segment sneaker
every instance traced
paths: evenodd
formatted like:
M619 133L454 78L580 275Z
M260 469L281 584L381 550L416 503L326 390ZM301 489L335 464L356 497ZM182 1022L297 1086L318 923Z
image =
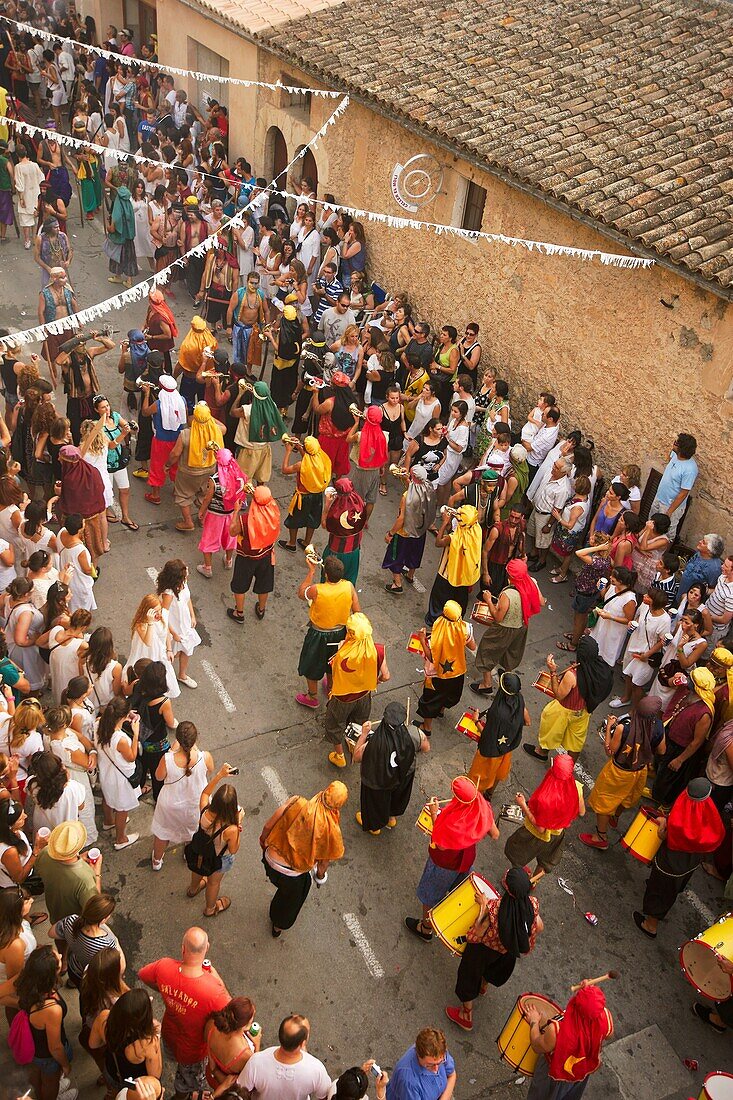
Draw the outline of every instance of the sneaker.
M360 811L355 814L355 819L357 823L363 828L363 824L362 815ZM376 830L367 830L371 835L375 836L379 836L382 831L378 829Z
M212 568L206 566L202 564L198 564L196 568L198 573L210 580L212 576Z
M313 697L306 693L300 693L296 694L295 699L300 705L313 709L317 709L319 707L319 703L318 699Z
M224 557L223 564L223 568L226 570L231 570L233 566L233 560L228 560Z
M136 478L143 479L147 479L149 476L149 471L142 468L137 468L139 469L134 470L132 476Z
M339 768L346 767L346 759L344 755L335 751L331 751L328 756L329 761L335 766Z
M178 677L178 682L186 686L191 689L196 689L198 685L196 681L192 677L188 676L182 677Z
M122 850L130 846L136 842L139 838L139 833L131 833L125 842L119 843L114 843L114 849L118 851Z
M153 857L151 857L151 862L153 871L158 872L162 870L163 864L163 859L157 860Z
M393 816L388 819L386 827L393 830L397 825L397 818Z
M592 833L583 833L579 834L579 840L588 847L605 851L609 848L608 840L603 838L596 832Z
M26 250L30 250L31 246L31 242L29 241L25 241L24 244L24 249Z
M630 705L629 701L622 700L620 697L616 697L610 701L609 706L613 708L622 708L626 707Z

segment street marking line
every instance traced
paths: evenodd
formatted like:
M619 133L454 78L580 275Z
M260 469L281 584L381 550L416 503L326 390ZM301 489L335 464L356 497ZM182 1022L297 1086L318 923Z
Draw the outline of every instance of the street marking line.
M261 770L261 775L267 786L275 802L279 806L288 799L288 794L280 779L278 773L272 768L268 766Z
M158 572L159 571L152 567L148 567L146 570L147 575L153 583L157 583Z
M237 709L232 699L214 668L208 660L201 660L201 666L204 670L211 681L218 696L227 713L234 713Z
M372 976L376 979L384 978L384 971L375 954L366 936L356 915L351 913L343 913L342 917L349 931L361 953Z
M697 912L705 922L707 926L711 926L717 919L715 915L702 901L695 892L688 888L684 891L682 895L685 899Z
M424 586L420 580L416 577L414 580L414 590L421 594L425 594L426 590L425 586Z

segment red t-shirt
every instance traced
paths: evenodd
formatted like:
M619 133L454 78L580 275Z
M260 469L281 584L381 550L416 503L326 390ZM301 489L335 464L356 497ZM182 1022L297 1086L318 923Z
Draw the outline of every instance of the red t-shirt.
M223 1008L229 1002L230 997L222 981L209 973L203 973L200 977L194 978L182 974L180 961L169 958L164 958L144 966L137 974L142 982L159 990L166 1006L162 1022L162 1038L171 1049L178 1064L189 1065L205 1060L207 1050L204 1034L205 1021L210 1012Z

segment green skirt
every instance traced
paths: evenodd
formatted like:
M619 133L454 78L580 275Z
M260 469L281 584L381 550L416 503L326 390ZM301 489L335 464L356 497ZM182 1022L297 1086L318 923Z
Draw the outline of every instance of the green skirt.
M349 581L355 585L357 581L360 563L360 547L348 553L343 553L327 548L323 557L333 556L342 562L344 566L344 579ZM322 570L321 582L325 582L325 575Z
M298 675L312 681L319 681L327 673L329 666L329 662L336 652L339 644L343 641L346 635L346 627L342 626L331 630L320 630L311 624L308 628L302 646L298 667Z

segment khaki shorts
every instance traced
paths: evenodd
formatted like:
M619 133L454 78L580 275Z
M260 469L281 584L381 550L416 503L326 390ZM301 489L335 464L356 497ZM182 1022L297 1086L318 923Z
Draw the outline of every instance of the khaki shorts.
M237 461L242 471L255 481L264 484L269 481L272 473L272 451L269 445L262 447L242 447L237 453Z

